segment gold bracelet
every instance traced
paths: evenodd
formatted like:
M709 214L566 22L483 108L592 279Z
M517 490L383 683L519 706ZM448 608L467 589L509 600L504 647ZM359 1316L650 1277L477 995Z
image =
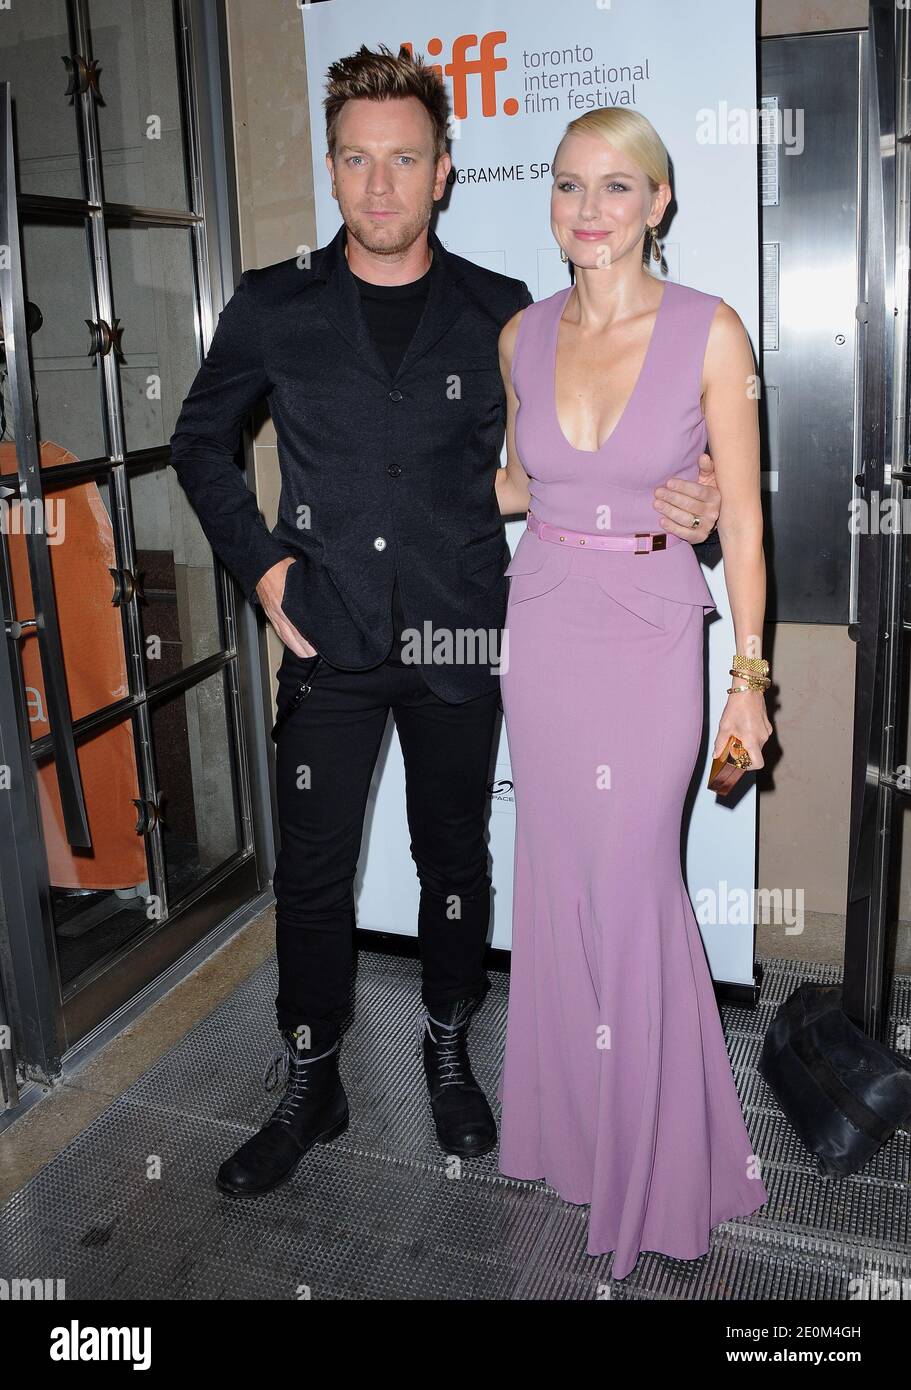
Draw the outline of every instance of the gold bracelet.
M756 689L765 690L770 686L771 682L768 677L758 676L740 671L735 667L731 667L728 672L733 676L746 680L751 688Z
M744 675L753 674L767 677L769 673L769 664L767 660L762 658L751 658L735 653L733 659L732 664L739 669L739 673Z
M727 693L737 693L746 692L755 689L756 687L745 685L744 686L730 687L727 688Z

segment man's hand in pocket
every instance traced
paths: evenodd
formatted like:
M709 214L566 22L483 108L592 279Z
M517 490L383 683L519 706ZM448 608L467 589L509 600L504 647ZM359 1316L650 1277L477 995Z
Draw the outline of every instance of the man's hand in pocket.
M281 606L286 582L287 569L297 561L290 556L271 567L256 584L256 591L266 615L281 640L298 657L311 657L317 655L316 650L288 619Z

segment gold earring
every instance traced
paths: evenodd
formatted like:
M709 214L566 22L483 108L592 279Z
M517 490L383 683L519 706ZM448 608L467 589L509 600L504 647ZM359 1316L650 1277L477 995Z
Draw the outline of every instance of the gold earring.
M564 263L568 263L568 258L566 252L561 245L560 250L561 261Z
M660 262L662 257L662 253L658 241L656 226L646 224L651 237L651 257Z

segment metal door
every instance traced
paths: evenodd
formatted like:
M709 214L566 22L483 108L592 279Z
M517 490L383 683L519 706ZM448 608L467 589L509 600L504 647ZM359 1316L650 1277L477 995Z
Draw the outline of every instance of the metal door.
M40 6L17 7L0 28L0 298L3 326L0 415L0 595L6 636L0 647L0 967L19 1078L53 1076L63 1055L256 894L272 871L268 776L259 740L265 728L256 625L209 547L168 461L168 440L235 274L236 233L220 116L224 10L176 0L125 6L114 0L47 0ZM16 1101L9 1054L2 1069L8 1106Z

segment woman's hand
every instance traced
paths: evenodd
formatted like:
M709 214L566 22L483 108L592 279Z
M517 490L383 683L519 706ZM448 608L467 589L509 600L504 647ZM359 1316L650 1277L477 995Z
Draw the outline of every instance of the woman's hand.
M751 759L750 770L761 768L765 764L761 751L772 732L772 726L767 716L765 701L765 692L750 690L730 693L721 719L712 754L713 758L720 756L729 738L734 735L742 742Z

